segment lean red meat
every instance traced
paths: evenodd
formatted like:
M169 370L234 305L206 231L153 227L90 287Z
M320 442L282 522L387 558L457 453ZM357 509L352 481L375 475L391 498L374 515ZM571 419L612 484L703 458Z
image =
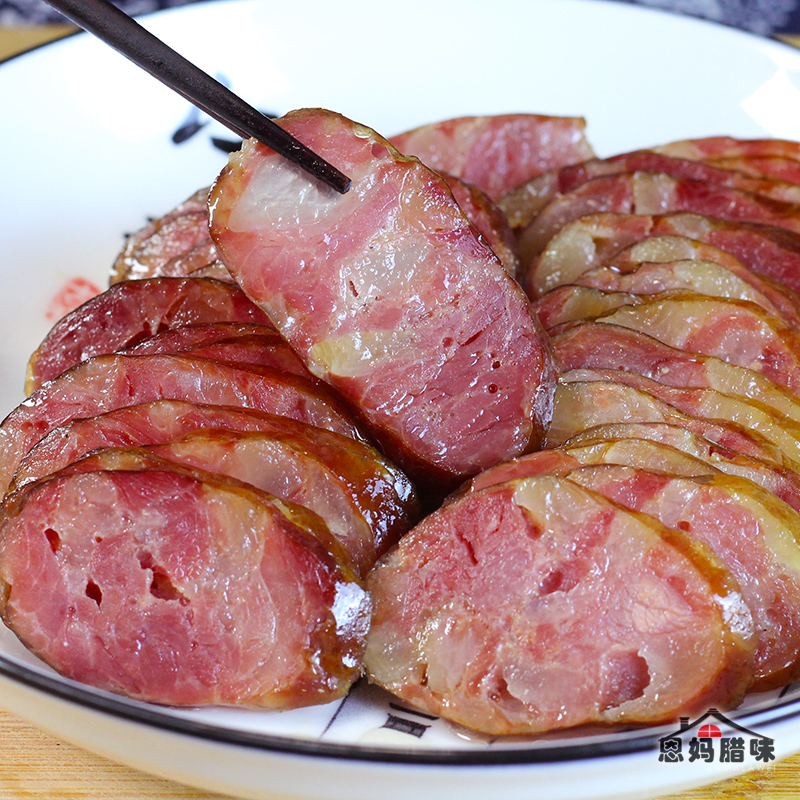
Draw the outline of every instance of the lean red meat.
M317 152L337 164L354 182L345 196L309 183L300 172L263 146L247 143L231 160L210 193L212 234L227 266L245 292L263 308L312 373L330 384L355 409L390 457L439 494L484 467L538 446L550 415L555 374L548 342L519 288L475 233L441 177L414 159L404 157L375 132L330 112L307 110L286 115L280 124Z

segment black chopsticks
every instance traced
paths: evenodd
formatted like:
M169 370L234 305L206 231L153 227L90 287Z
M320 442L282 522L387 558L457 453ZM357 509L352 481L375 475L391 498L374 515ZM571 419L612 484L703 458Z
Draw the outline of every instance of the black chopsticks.
M351 187L349 178L213 78L187 60L107 0L47 0L48 3L85 30L93 34L212 117L243 138L254 137L340 193L344 193Z

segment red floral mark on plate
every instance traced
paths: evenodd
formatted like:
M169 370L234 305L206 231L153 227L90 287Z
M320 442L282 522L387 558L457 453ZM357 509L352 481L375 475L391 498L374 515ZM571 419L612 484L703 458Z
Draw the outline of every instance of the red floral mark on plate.
M62 287L51 300L45 312L45 319L53 323L102 291L94 283L83 277L73 277L66 281Z

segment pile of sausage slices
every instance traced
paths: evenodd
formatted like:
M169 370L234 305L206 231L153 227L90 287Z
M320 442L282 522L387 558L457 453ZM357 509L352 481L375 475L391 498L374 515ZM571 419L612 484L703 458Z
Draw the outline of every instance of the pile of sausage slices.
M59 321L29 361L26 400L0 425L0 578L3 619L27 647L65 676L139 699L169 705L231 705L283 709L335 700L362 674L407 702L487 735L534 734L588 724L656 724L711 707L732 708L749 692L776 688L800 674L800 143L719 137L679 142L605 159L595 158L580 119L525 115L461 118L425 126L390 140L332 111L308 109L288 113L278 123L350 177L351 191L338 195L260 144L246 141L213 184L129 238L112 269L111 287Z

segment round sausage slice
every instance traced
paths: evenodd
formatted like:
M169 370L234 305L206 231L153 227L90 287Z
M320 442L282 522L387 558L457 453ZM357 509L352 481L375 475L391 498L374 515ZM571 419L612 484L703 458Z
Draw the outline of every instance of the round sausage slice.
M649 515L670 528L678 528L709 546L737 580L755 623L757 643L754 659L754 691L780 687L800 675L800 513L748 480L724 474L699 462L699 469L693 470L686 455L688 470L671 469L672 464L679 466L681 462L663 454L672 449L642 439L624 442L577 446L531 454L483 472L464 488L468 491L527 477L549 474L567 478L628 508ZM578 467L570 465L570 459L581 462Z
M365 662L371 679L403 699L472 729L491 734L530 734L591 723L654 723L674 720L679 714L738 703L752 676L753 621L734 580L707 548L645 516L636 514L564 478L541 476L502 484L461 497L426 518L402 540L373 571L368 582L375 608Z
M119 283L88 301L57 322L31 357L28 366L26 393L30 393L74 365L93 356L114 352L163 330L193 324L224 321L270 325L268 318L234 284L207 278L153 278Z
M244 484L173 468L94 471L56 476L34 484L7 499L0 534L0 584L3 590L3 618L26 646L61 673L73 679L149 702L191 706L219 704L288 708L326 702L342 696L357 677L369 619L369 599L351 571L331 553L309 526L319 524L309 513L278 502Z
M444 179L413 158L404 157L377 133L331 112L308 109L290 113L279 121L284 128L343 170L354 183L344 196L312 183L266 147L246 141L214 184L210 197L212 235L230 272L250 298L262 308L313 374L332 385L359 415L388 456L439 496L482 468L539 446L551 412L555 375L549 343L522 292L462 213Z
M682 427L665 423L638 423L632 422L594 426L569 439L566 446L585 444L591 446L634 440L638 441L645 440L664 444L703 462L722 473L748 479L782 500L796 510L800 511L800 474L793 469L741 453Z
M334 397L314 382L266 368L238 365L179 355L128 355L112 354L92 358L77 365L41 388L8 415L0 427L0 489L5 490L20 460L31 447L53 429L73 419L95 416L106 411L161 399L175 399L217 405L230 405L278 414L359 438L358 428L348 413Z
M285 417L236 408L193 404L182 401L162 400L118 409L93 417L74 420L51 431L26 454L14 476L13 487L18 487L59 471L94 450L125 447L165 446L164 456L244 480L285 499L311 508L327 519L328 526L358 548L364 568L412 526L419 516L419 505L415 491L408 478L371 446L346 436ZM329 507L337 523L321 511ZM346 520L357 518L352 528ZM370 533L362 535L365 522ZM306 473L308 467L317 480Z
M334 442L288 434L236 431L213 429L195 431L172 441L143 448L111 448L98 450L64 469L104 469L118 459L134 457L148 463L152 457L240 480L283 500L313 511L324 521L330 532L347 552L360 575L365 576L379 556L410 527L405 508L392 493L394 480L398 480L397 470L387 468L371 455L368 448L350 448Z

